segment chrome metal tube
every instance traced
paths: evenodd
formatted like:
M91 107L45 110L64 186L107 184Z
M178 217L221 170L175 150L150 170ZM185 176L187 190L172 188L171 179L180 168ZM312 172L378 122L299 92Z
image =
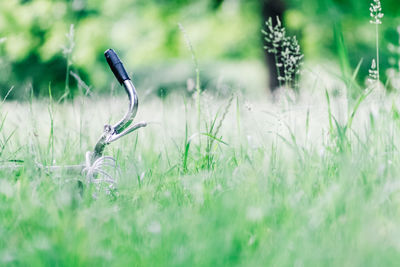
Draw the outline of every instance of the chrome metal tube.
M123 119L114 125L113 128L116 133L119 134L131 124L133 120L136 115L138 108L138 99L136 90L131 80L124 80L123 83L126 93L128 94L129 102L128 110Z
M107 145L132 132L138 129L147 125L144 121L133 125L131 125L137 113L138 107L138 98L135 87L130 79L123 81L124 87L129 99L129 103L128 110L124 117L117 123L113 126L109 125L105 125L104 130L102 135L98 141L92 154L91 161L92 163L103 155L103 151Z

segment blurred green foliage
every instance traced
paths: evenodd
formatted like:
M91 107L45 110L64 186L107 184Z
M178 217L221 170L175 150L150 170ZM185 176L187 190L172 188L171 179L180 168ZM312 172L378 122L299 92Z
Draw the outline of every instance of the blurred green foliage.
M258 57L261 53L254 43L258 43L258 35L245 35L237 33L257 32L259 28L258 18L249 11L242 11L239 6L230 5L215 13L209 1L170 1L86 0L62 1L43 0L25 1L10 0L0 2L0 37L7 38L1 45L1 59L0 84L3 96L10 86L15 85L14 94L24 94L24 87L31 83L36 94L46 94L51 81L53 90L62 91L64 87L66 71L66 60L62 52L64 46L69 46L66 36L72 23L75 27L74 44L71 60L71 70L79 74L87 83L99 88L109 87L105 86L111 80L111 76L102 54L107 48L114 47L131 70L162 63L171 59L191 58L177 24L181 22L189 33L202 59ZM71 87L75 82L71 79Z
M94 86L98 90L106 90L112 78L103 58L103 51L111 47L118 51L129 69L142 74L142 79L158 79L144 70L191 58L177 24L182 23L191 38L199 58L203 61L236 60L263 60L263 54L260 30L263 26L260 9L262 1L254 0L204 0L200 1L180 0L9 0L0 2L0 93L4 96L11 86L15 86L11 96L18 98L25 95L31 84L35 95L47 95L50 82L54 95L61 95L65 87L67 63L67 55L63 54L63 47L74 47L70 56L70 69L77 74L87 83ZM369 22L369 1L349 0L291 0L286 2L288 7L285 19L288 30L298 34L307 58L317 58L326 57L328 50L334 58L337 49L334 36L333 25L340 25L349 53L349 64L354 67L361 58L369 59L373 57L374 31ZM382 27L383 39L396 42L395 30L400 21L396 16L400 11L398 0L386 0L382 3L385 16ZM73 23L75 30L72 43L68 42L66 35ZM70 76L69 86L76 91L76 81ZM387 53L384 44L382 53Z

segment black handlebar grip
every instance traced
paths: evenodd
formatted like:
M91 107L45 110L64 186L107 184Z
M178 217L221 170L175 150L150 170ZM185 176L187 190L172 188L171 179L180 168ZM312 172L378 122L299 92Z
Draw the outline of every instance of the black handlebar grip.
M123 65L123 64L113 49L108 49L104 54L109 65L116 78L121 85L126 80L130 80L130 78L127 73Z

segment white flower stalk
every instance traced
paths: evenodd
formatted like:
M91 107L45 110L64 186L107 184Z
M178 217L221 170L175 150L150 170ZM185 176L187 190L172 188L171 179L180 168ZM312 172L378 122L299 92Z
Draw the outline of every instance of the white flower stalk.
M385 16L384 15L382 12L382 8L380 0L373 0L373 3L371 3L370 8L370 15L372 19L370 22L372 24L382 24L382 23L381 19Z
M300 73L300 68L302 64L303 54L301 53L300 46L295 36L291 37L286 35L286 29L282 26L281 21L277 17L277 23L274 27L271 17L266 23L266 29L261 31L265 36L266 45L264 47L268 53L274 54L278 77L278 81L281 88L283 82L287 86L292 88L298 93L298 77Z
M378 77L377 65L375 59L373 59L371 65L371 69L370 67L369 72L368 81L371 83L375 83L378 79L379 75Z
M277 16L277 23L274 27L273 25L272 18L269 18L269 20L265 22L267 27L266 30L262 30L262 32L265 36L266 44L265 48L269 53L278 54L278 50L282 45L286 37L286 31L284 27L283 28L280 20Z
M378 85L379 83L380 77L380 73L379 69L380 69L379 48L379 25L382 24L382 19L384 16L383 11L382 13L382 8L380 0L373 0L373 1L370 5L370 14L371 18L370 23L375 25L376 35L376 62L377 80L376 80Z
M283 81L288 85L294 85L294 88L297 92L298 88L298 83L295 79L297 78L300 73L300 68L302 64L303 55L300 50L300 46L295 36L293 37L287 37L283 45L284 49L281 54L281 58L283 63Z
M281 87L282 83L283 77L281 77L280 69L281 69L283 65L279 59L279 55L278 54L282 47L282 43L283 43L286 36L286 31L284 27L283 28L280 20L278 16L277 19L277 23L274 27L271 16L265 23L266 23L266 29L261 31L265 36L266 45L264 47L267 51L269 53L273 54L275 58L275 63L278 77L279 87Z

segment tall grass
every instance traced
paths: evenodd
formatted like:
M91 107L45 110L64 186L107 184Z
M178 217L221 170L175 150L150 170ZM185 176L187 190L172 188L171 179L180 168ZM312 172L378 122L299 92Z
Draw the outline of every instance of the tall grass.
M191 41L185 29L182 24L178 24L180 30L183 34L186 43L188 47L191 54L195 69L196 79L196 94L197 100L198 128L198 133L202 132L201 131L201 92L200 75L200 71L197 57ZM199 141L200 143L200 138Z
M185 172L180 169L182 152L178 144L190 138L180 126L186 124L187 132L195 132L197 127L197 106L186 104L187 119L178 115L183 113L185 108L179 100L172 100L166 114L169 136L158 126L149 127L110 146L107 153L117 158L122 172L119 180L117 198L99 192L89 184L82 192L76 184L76 175L42 173L36 169L34 162L40 160L40 151L47 151L51 119L41 107L41 101L32 101L32 106L21 104L15 109L14 103L4 103L2 113L12 110L9 121L22 117L21 123L30 124L29 109L35 113L37 138L26 131L17 130L7 144L10 148L18 144L37 143L39 149L30 154L26 145L15 157L24 159L23 168L18 171L1 169L0 210L0 223L3 237L0 241L1 262L5 265L82 265L193 266L228 265L232 266L299 265L364 265L375 265L395 266L398 261L397 235L399 188L396 178L400 172L396 141L400 124L394 112L400 105L396 96L386 99L378 114L374 112L378 104L369 94L362 97L352 109L344 125L337 120L336 98L329 97L328 106L322 93L309 96L288 110L286 104L270 104L267 109L278 116L270 116L264 112L266 103L250 100L253 106L251 110L245 108L244 99L237 96L236 112L226 112L229 102L217 100L206 109L211 114L220 114L221 126L215 118L213 137L220 138L228 144L204 150L199 156L196 149L187 153ZM89 141L83 145L89 150L97 138L99 126L112 115L102 108L108 99L88 99L82 116L89 117L94 111L98 115L85 125L87 132L71 131L76 128L73 117L74 103L53 106L54 137L58 140L54 146L54 160L61 164L79 163L83 159L79 147L80 133ZM163 116L152 111L161 103L154 100L141 104L141 119L161 120ZM118 99L111 112L122 112L124 99ZM212 168L207 167L202 160L212 156ZM281 124L287 127L278 127L280 139L270 130ZM5 124L4 134L12 130L10 124ZM371 113L375 114L373 122L369 119ZM211 139L202 143L210 144ZM239 126L239 131L231 131Z
M64 101L63 100L69 96L71 92L70 89L70 70L72 63L72 54L75 46L75 42L74 40L75 34L74 25L72 24L71 23L69 31L66 35L67 40L67 44L63 47L63 54L66 60L66 66L65 83L65 87L64 94L59 98L58 102Z
M107 99L93 96L79 103L80 99L62 104L54 103L49 85L49 102L32 98L27 103L5 102L0 105L0 161L20 159L21 168L0 167L0 265L15 266L89 266L397 266L400 259L399 226L400 220L400 184L397 178L400 174L400 159L397 142L400 130L400 112L399 91L381 98L373 97L373 86L363 90L354 102L335 97L329 89L310 92L306 85L298 102L289 102L287 98L273 103L236 95L227 100L207 99L207 105L200 105L199 71L196 70L198 99L169 98L164 113L156 112L161 105L157 99L142 102L139 119L166 122L152 125L120 140L106 149L106 153L117 159L121 171L116 188L101 192L93 182L83 185L84 175L42 171L37 163L45 164L48 160L63 164L81 163L84 159L83 151L91 150L98 137L100 126L125 109L126 98ZM361 61L347 82L347 92L353 89ZM319 78L318 88L327 88L334 78ZM342 120L338 117L347 109L348 113ZM81 116L77 127L77 111ZM189 149L197 145L197 151ZM42 107L48 103L47 111ZM79 82L79 76L73 76Z

